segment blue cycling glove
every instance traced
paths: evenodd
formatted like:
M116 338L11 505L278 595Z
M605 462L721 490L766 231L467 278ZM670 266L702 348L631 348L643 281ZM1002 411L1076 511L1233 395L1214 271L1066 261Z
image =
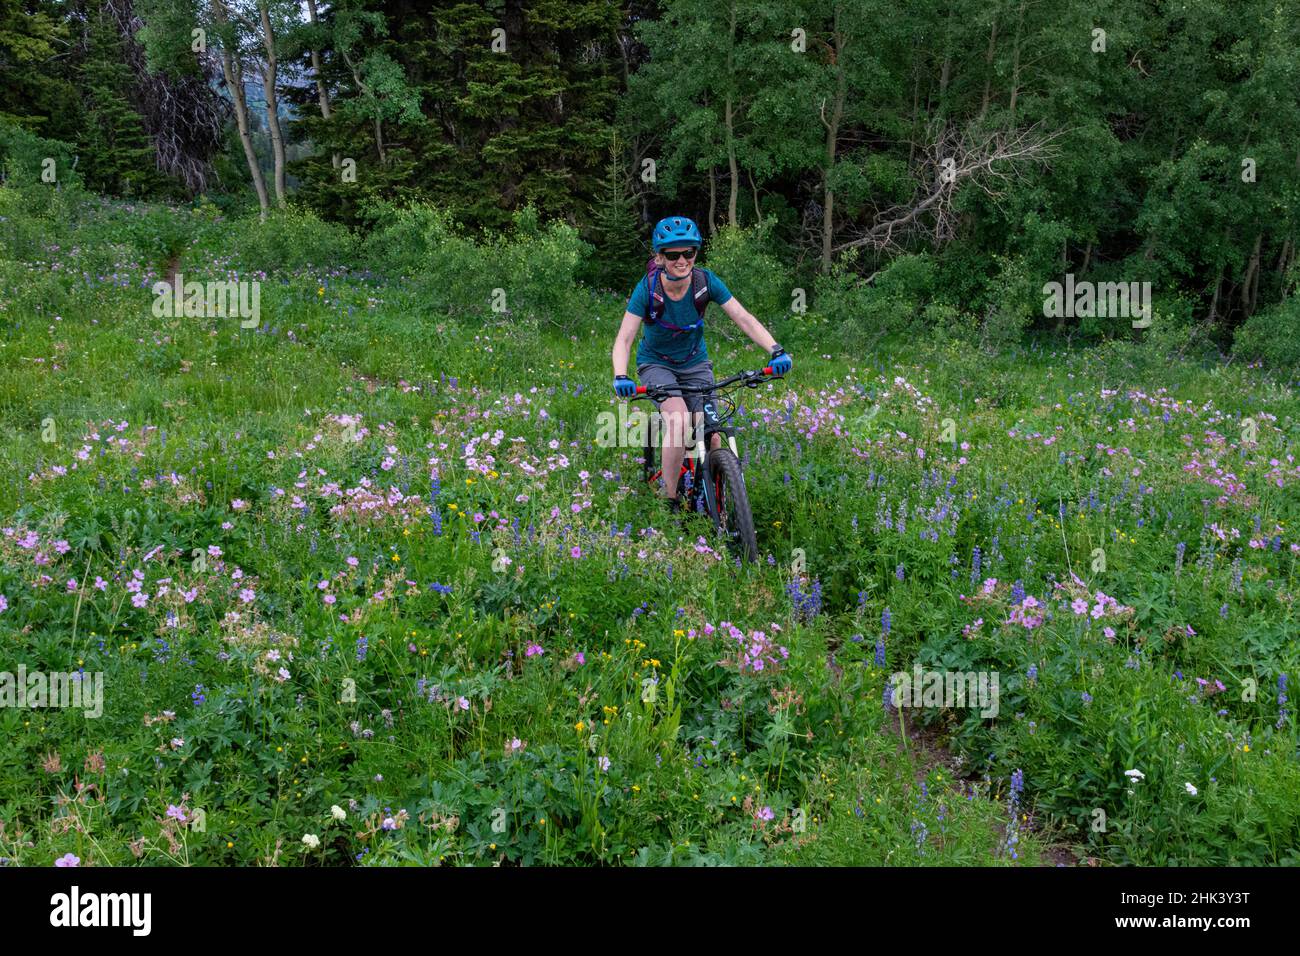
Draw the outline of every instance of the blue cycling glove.
M613 386L617 397L625 399L634 397L636 393L636 386L634 381L630 378L624 375L614 377Z
M786 375L791 369L793 364L793 360L791 355L778 345L774 345L770 365L775 375Z

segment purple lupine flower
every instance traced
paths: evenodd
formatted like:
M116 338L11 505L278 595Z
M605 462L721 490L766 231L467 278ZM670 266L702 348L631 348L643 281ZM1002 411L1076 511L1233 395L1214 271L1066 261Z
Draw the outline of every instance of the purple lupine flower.
M1009 821L1006 829L1005 850L1012 859L1018 859L1018 854L1016 848L1019 838L1020 818L1019 809L1020 799L1023 792L1024 784L1023 772L1018 767L1012 774L1008 798Z
M911 831L915 840L917 848L919 854L924 855L924 846L925 842L928 837L928 829L923 821L918 820L914 817L911 824Z
M792 581L787 587L787 593L791 599L795 620L812 621L821 610L822 602L822 587L819 580L815 578L809 591L804 593L798 580Z
M886 665L886 649L884 637L882 636L877 639L875 650L875 655L874 662L876 666L883 667Z

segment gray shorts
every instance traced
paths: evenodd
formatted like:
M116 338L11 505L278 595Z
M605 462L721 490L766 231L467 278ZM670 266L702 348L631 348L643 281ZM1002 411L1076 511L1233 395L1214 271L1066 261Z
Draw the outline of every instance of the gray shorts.
M683 398L689 412L703 412L703 406L708 393L698 393L682 395L681 391L676 391L671 388L677 384L694 387L711 384L715 381L712 362L707 360L685 369L675 369L666 365L654 363L646 363L637 366L637 374L640 384L650 387L667 388L672 396ZM661 403L655 402L657 408Z

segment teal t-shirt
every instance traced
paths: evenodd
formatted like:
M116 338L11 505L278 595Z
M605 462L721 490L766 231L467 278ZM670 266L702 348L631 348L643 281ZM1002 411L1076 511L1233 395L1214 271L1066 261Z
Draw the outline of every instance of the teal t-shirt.
M662 364L672 368L690 368L708 359L703 326L691 332L672 332L657 323L653 325L644 324L636 355L637 366L648 363ZM696 322L699 317L691 298L689 283L685 295L676 302L660 286L665 302L664 320L672 324L684 328ZM626 311L645 319L649 311L649 295L647 285L647 277L643 276L628 301ZM709 301L722 306L733 297L723 281L708 269L702 269L708 279Z

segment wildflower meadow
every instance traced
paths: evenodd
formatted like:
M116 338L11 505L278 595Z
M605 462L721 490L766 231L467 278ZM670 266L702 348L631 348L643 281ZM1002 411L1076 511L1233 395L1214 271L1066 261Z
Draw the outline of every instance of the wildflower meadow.
M735 422L763 558L747 565L715 538L704 515L669 515L641 481L639 448L598 445L594 423L617 399L598 387L619 299L577 288L579 318L557 330L536 314L469 314L398 272L415 231L408 212L360 242L309 218L271 221L279 237L250 261L241 223L210 208L100 202L47 193L43 220L29 193L3 188L3 527L0 531L0 640L6 672L63 673L100 690L101 707L14 706L12 681L0 713L0 856L17 865L772 864L976 865L1296 863L1300 815L1294 680L1300 473L1295 386L1258 367L1169 363L1140 343L1057 350L1029 345L990 355L943 337L883 343L866 355L840 348L815 310L781 329L801 361L790 376L743 394ZM154 285L172 274L260 281L261 319L154 317ZM945 699L942 674L995 674L992 702ZM714 361L727 370L752 362L740 342L721 340ZM905 701L896 685L916 669L940 673ZM523 233L510 255L525 260L546 237Z
M0 865L18 921L123 929L127 883L138 936L155 913L187 943L208 899L242 935L346 932L377 907L383 926L498 928L505 907L541 909L532 886L470 893L495 911L480 922L442 893L448 870L358 891L360 868L527 868L585 939L628 938L627 917L595 894L647 895L631 868L765 867L734 906L672 886L672 904L717 927L757 915L803 928L811 908L859 891L886 917L963 929L1014 913L1060 935L1155 904L1188 908L1143 916L1211 921L1192 891L1243 920L1288 906L1280 891L1249 906L1246 869L1300 866L1300 16L1279 0L420 0L0 0ZM805 868L889 868L878 889L840 882L810 893ZM589 895L542 868L592 869ZM696 410L700 432L673 436Z

